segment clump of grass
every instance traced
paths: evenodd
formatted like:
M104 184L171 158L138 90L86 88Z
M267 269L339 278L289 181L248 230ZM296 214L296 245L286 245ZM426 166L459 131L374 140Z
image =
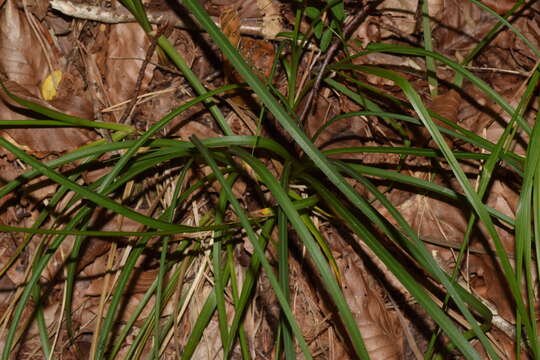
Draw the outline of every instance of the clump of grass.
M480 300L457 281L457 272L448 275L437 263L422 240L383 191L373 184L375 179L414 186L419 193L428 192L464 203L471 215L457 264L462 260L475 224L481 222L495 246L497 259L516 307L516 344L526 343L526 350L535 357L540 356L536 325L534 272L533 249L539 255L535 240L539 236L536 216L540 203L537 189L538 151L538 126L529 127L523 115L530 106L538 84L538 69L534 67L519 105L514 109L499 93L460 64L434 52L430 44L430 23L424 6L425 49L386 44L372 44L360 53L351 53L343 33L345 14L344 1L329 2L320 8L297 6L294 32L283 35L283 42L290 42L291 57L276 54L287 72L288 93L284 96L257 76L196 0L184 0L184 4L246 82L207 91L166 37L160 35L155 41L197 93L197 97L175 109L143 133L129 126L94 122L65 115L17 97L4 87L4 91L21 105L45 117L47 122L25 121L26 125L104 128L113 131L112 141L98 141L44 164L0 136L0 145L34 168L0 189L1 198L41 174L60 186L32 228L0 227L3 231L27 232L25 244L38 234L47 235L20 294L12 301L13 311L2 318L7 327L2 359L8 359L21 335L21 319L31 300L35 303L34 314L29 320L38 322L42 353L49 359L56 350L43 317L41 275L68 234L75 236L75 244L68 259L63 319L70 336L74 336L72 300L80 248L89 236L132 238L110 292L103 295L103 307L92 345L92 358L116 358L145 306L154 298L151 315L145 318L128 350L128 357L140 357L146 346L151 348L152 357L159 358L175 334L178 321L197 288L186 280L187 269L206 255L213 275L213 285L179 355L186 360L192 356L216 313L224 359L230 357L237 343L244 358L250 358L250 349L242 323L254 296L256 280L264 275L269 281L282 311L275 351L288 359L296 358L298 348L306 359L314 357L291 307L289 262L289 231L297 234L316 270L355 357L365 359L370 358L363 337L340 286L340 275L329 245L310 219L322 214L362 240L403 285L449 339L447 350L454 348L469 359L481 358L470 341L476 338L490 358L501 358L487 335L494 315ZM372 53L386 53L428 58L428 79L434 90L437 62L454 70L458 88L464 78L492 99L511 117L500 140L495 144L429 111L415 88L402 75L382 67L354 65L353 58ZM295 114L303 95L309 94L317 79L304 82L305 88L297 89L300 64L310 42L317 44L322 52L329 51L334 38L349 55L339 61L332 59L321 75L321 83L362 106L363 111L337 115L310 139ZM271 114L301 151L272 139L256 136L238 136L232 132L214 98L239 87L258 95L263 122ZM402 136L403 146L342 148L323 151L314 144L319 133L335 122L358 115L374 116L389 124ZM457 190L393 171L358 164L352 158L337 160L330 155L370 152L430 157L446 165L461 188ZM174 180L169 201L144 215L126 205L120 195L138 177L157 166L173 168ZM155 135L177 115L203 102L225 135L208 139L158 139ZM159 244L159 272L128 321L122 324L118 320L123 297L135 267L151 242ZM504 163L522 179L519 209L515 220L487 206L484 200L497 165ZM197 189L218 182L220 193L213 210L194 225L179 225L178 209ZM89 231L91 215L99 206L141 224L141 231ZM249 178L264 205L263 216L253 216L232 191L238 181ZM444 292L444 307L434 300L430 290L414 276L418 269L405 267L400 257L388 249L388 240L414 261ZM236 277L233 235L240 233L249 240L254 252L243 280ZM112 155L107 173L90 186L77 183L86 164L95 163L102 155ZM65 212L80 200L85 200L63 223L44 230L43 225L51 216L50 211L70 192L75 194L64 207ZM408 126L426 127L437 149L413 148L404 128ZM495 227L498 220L516 232L516 264L513 266ZM402 100L381 92L360 80L367 75L391 80L402 91ZM130 10L150 37L154 36L140 0L123 0L122 4ZM460 163L461 159L478 159L479 185L474 189ZM442 134L448 135L488 151L482 154L451 149ZM520 156L510 149L518 129L530 136L526 156ZM392 216L391 222L351 185L350 179L362 185ZM277 269L271 264L266 251L274 229L278 234ZM210 168L211 174L188 186L188 173L204 166ZM365 90L373 91L393 105L393 113L374 101ZM449 304L463 316L466 325L460 328L449 314ZM308 35L300 36L300 22L306 15L313 27ZM209 250L191 233L211 232ZM68 177L57 170L64 164L78 164ZM429 356L438 351L434 335L427 352ZM227 301L233 302L234 314L227 312ZM165 307L172 304L173 314L164 315ZM520 284L526 282L526 296L522 296ZM275 165L272 170L263 159L269 159ZM448 126L440 127L434 119L444 121ZM180 234L187 236L181 241L174 240ZM497 24L489 38L501 27ZM302 194L293 191L301 185ZM199 276L206 268L201 264ZM1 270L4 275L10 263Z

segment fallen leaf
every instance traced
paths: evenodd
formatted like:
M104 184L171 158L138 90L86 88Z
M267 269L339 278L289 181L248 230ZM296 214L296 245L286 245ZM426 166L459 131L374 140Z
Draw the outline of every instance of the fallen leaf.
M55 98L57 94L57 90L60 83L62 79L62 71L57 70L50 74L49 74L41 84L41 94L44 100L51 100Z
M150 44L148 37L139 25L135 23L129 24L121 24L111 25L107 40L106 49L107 58L105 64L104 74L106 90L111 103L113 105L132 98L135 94L135 87L144 58L145 59L147 50ZM149 64L146 68L141 86L141 93L143 93L151 80L153 75L154 65Z
M49 71L45 56L23 12L17 8L15 0L7 0L6 4L0 11L0 52L2 55L0 58L0 72L2 72L11 80L16 82L34 95L38 95L38 85Z

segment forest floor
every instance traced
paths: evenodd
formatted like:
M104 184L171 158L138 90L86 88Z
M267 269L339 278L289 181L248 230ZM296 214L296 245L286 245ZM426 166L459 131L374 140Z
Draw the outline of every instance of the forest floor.
M332 159L358 165L370 184L351 176L346 180L384 221L402 232L403 228L392 211L397 210L441 269L451 275L462 248L458 277L460 284L490 309L494 319L485 333L496 354L503 359L516 358L516 308L499 260L502 250L514 266L516 254L516 227L496 220L499 248L487 226L476 224L468 235L469 196L428 130L398 117L418 119L418 110L397 80L371 69L392 71L410 84L426 108L450 121L433 121L442 131L463 128L460 137L447 132L443 141L457 158L473 189L478 190L485 160L506 131L514 136L503 148L514 162L500 158L480 199L501 218L517 219L524 183L523 170L538 107L536 100L524 102L516 128L508 109L522 104L538 66L540 41L540 4L533 0L513 9L515 1L481 1L489 9L508 18L515 31L504 26L489 35L499 19L470 0L429 0L429 21L417 0L339 1L340 11L321 2L263 0L200 0L206 10L258 76L289 111L305 134ZM144 357L180 358L191 340L196 342L189 355L195 359L223 358L224 339L231 335L222 329L232 324L241 285L249 276L257 251L240 228L218 249L211 225L240 222L232 208L219 213L224 187L213 177L215 170L197 160L177 159L160 150L154 155L166 158L122 183L119 188L102 196L150 219L164 219L172 203L174 223L195 227L201 232L169 236L170 252L159 235L150 236L138 258L131 257L144 235L109 236L96 234L31 234L6 228L68 229L71 220L87 209L92 210L72 229L131 233L149 231L153 227L106 206L106 202L86 207L94 200L46 175L22 181L0 199L0 334L0 349L16 359L63 359ZM149 37L119 0L0 0L0 137L44 164L87 146L134 141L178 107L201 95L184 71L174 64L151 36L165 36L203 87L209 91L245 81L208 33L199 29L187 10L174 1L143 0L153 31ZM301 215L317 242L343 293L372 359L422 359L437 326L432 316L368 243L329 214L336 208L321 201ZM295 160L291 173L303 173L309 153L274 113L262 110L260 97L245 87L215 94L210 103L193 104L158 129L151 139L180 141L257 135L277 141ZM357 357L333 296L303 240L289 225L286 267L288 303L314 359L344 359ZM240 335L231 337L230 358L276 359L287 346L283 316L273 283L261 270L242 316ZM231 146L223 145L213 153L222 166L232 159L246 168L231 189L250 219L277 219L268 188ZM87 166L81 157L56 167L56 171L74 184L97 193L125 149L119 146L102 152ZM443 286L425 274L421 264L365 213L357 216L421 285L441 303ZM442 61L429 62L424 55L364 50L374 43L429 49L453 61L487 85L458 77L455 68ZM0 185L12 184L34 166L4 146L0 146ZM282 230L270 227L266 258L276 273L283 274ZM289 165L252 145L251 151L280 180ZM153 159L145 151L155 145L144 143L134 157L115 179ZM315 192L301 175L288 188L300 199L311 199ZM460 352L447 346L448 338L441 335L432 346L446 358L461 358ZM134 259L112 316L108 314L122 271ZM217 300L197 341L190 337L213 297ZM304 173L319 178L346 207L356 207L319 173L309 170ZM439 194L391 176L389 172L438 185ZM470 320L454 308L446 312L456 326L468 331ZM216 254L234 275L234 281L216 270ZM470 343L481 358L488 358L484 343L472 338ZM85 126L72 119L84 119L117 127ZM533 270L529 296L535 298L539 289ZM70 115L73 126L62 125L59 113ZM175 192L178 181L192 193ZM297 343L291 350L300 358L302 349ZM534 351L524 345L520 351L530 357ZM215 119L215 111L221 112L225 126ZM303 33L309 41L291 41ZM37 270L33 289L25 293ZM255 220L257 235L265 229ZM375 150L394 147L401 150L380 152ZM162 295L154 290L157 283L163 286ZM45 108L59 112L46 117ZM477 55L470 53L485 40ZM175 283L169 295L166 284Z

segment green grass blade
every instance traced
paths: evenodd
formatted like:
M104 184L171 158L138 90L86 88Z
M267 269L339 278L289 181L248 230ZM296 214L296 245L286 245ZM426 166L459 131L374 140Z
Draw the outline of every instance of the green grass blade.
M532 217L533 212L533 194L539 191L537 184L537 175L540 164L540 136L539 115L537 114L536 122L533 128L526 156L525 171L516 217L516 241L515 246L516 250L516 282L520 284L522 283L523 270L525 269L526 281L528 293L527 297L530 319L534 319L532 324L527 324L527 318L523 317L516 322L519 324L521 320L525 321L525 328L530 327L530 331L527 335L531 348L536 356L540 356L540 347L537 336L535 308L536 298L531 290L535 285L531 278L532 266L531 267L532 258L531 249L533 242L533 234L531 224L535 224L538 221ZM532 83L533 87L530 90L535 89L540 73L537 68L535 72L536 83ZM526 96L523 96L522 100L528 100ZM519 341L519 330L518 333L517 331Z
M3 138L0 138L0 146L2 146L11 152L16 156L49 178L97 204L115 212L153 228L171 230L175 230L182 231L186 229L182 226L173 225L147 217L141 214L123 206L97 193L93 192L82 186L70 180L64 176L54 171L23 151L18 148Z
M48 359L50 355L51 351L51 347L49 339L48 329L46 323L43 310L43 305L41 301L41 293L39 284L35 284L33 291L33 298L35 305L35 310L36 315L40 341L41 343L41 350L42 348L44 358Z
M347 166L362 174L375 176L384 179L395 181L412 186L416 188L435 193L443 196L454 201L462 202L466 202L467 200L465 196L452 190L435 183L411 176L391 171L353 163L347 163ZM502 221L514 227L514 220L510 218L506 215L492 208L487 207L487 211L493 216Z
M432 38L430 18L429 11L429 0L422 0L422 6L421 8L422 12L422 27L423 31L422 33L423 37L424 47L426 51L433 51L433 43ZM428 82L431 95L433 97L437 96L438 90L437 70L435 60L428 56L425 58L426 64L426 69Z
M192 359L193 354L199 344L204 332L214 313L217 305L216 301L215 286L210 292L190 332L190 335L183 349L181 360L187 360ZM225 267L223 274L224 281L228 281L230 274L230 267Z
M273 140L266 138L251 136L232 136L228 137L223 137L206 139L202 140L205 145L212 148L216 147L239 146L251 147L256 146L266 149L285 159L291 159L290 154L279 144ZM98 144L90 147L85 147L46 163L47 167L56 168L86 157L124 149L128 149L134 146L136 142L134 139L127 141ZM165 139L156 139L143 144L145 146L152 148L162 148L167 147L179 157L184 156L189 156L190 152L194 147L191 143L179 140ZM33 169L22 174L18 177L0 188L0 197L5 196L23 183L33 179L41 174L39 170ZM121 136L127 136L123 132Z
M62 243L65 237L66 236L59 236L50 244L46 252L42 256L38 258L34 270L26 284L13 313L7 335L5 339L4 347L2 353L2 360L6 360L10 359L11 352L19 324L28 301L45 268L54 254L54 253ZM82 220L82 214L78 213L70 222L66 227L68 231L70 226L75 226L78 222ZM4 138L0 138L1 141Z
M288 223L286 214L279 206L277 214L278 232L279 237L278 250L278 275L281 286L287 301L290 301L289 278L289 254ZM293 341L291 328L286 320L281 316L280 323L280 337L283 341L283 353L286 360L290 360L295 359L296 355ZM288 189L290 179L291 167L291 162L287 162L284 166L280 183L285 191ZM281 351L280 346L278 346L276 351Z
M515 110L509 105L503 97L494 90L485 82L466 69L460 64L456 63L449 59L437 53L427 51L423 49L396 45L384 44L374 44L369 45L366 50L367 51L360 54L375 52L387 52L407 55L428 56L446 65L455 71L461 74L475 86L484 92L500 106L505 111L511 116L513 116ZM523 118L520 116L516 119L520 125L529 136L531 132L531 128ZM343 65L336 65L337 67L351 67ZM365 69L365 66L357 66L358 69L362 68Z
M438 126L439 131L443 133L467 142L491 152L495 149L495 144L460 126L431 111L428 110L430 115L441 121L450 127L457 130L458 132L450 130L442 126ZM348 88L344 85L332 79L325 79L326 83L349 97L363 107L363 99L356 93ZM523 158L510 151L505 151L502 158L521 175L523 166L522 164ZM375 116L386 116L391 117L414 124L421 125L420 121L409 116L398 114L387 113L383 112L381 115L373 114ZM408 108L410 105L398 99L383 92L377 92L376 94L389 99L391 101ZM344 77L360 86L364 86L364 84L349 77ZM358 70L357 65L352 68Z
M186 62L184 58L180 55L176 49L165 36L160 36L156 39L154 39L163 51L175 65L184 75L186 79L198 95L202 96L207 94L207 90L194 73ZM132 12L148 35L152 38L152 27L151 27L142 4L140 0L123 0L122 3ZM204 101L213 116L225 135L234 135L231 129L217 105L210 98L205 98Z
M327 290L332 298L339 312L340 317L349 335L357 355L359 358L368 359L369 357L366 350L358 327L331 269L326 259L309 230L304 223L301 217L295 209L287 194L266 167L257 159L240 149L233 149L232 152L250 165L253 170L260 177L262 182L267 186L280 205L281 209L286 213L288 220L301 238L317 269Z
M222 253L222 246L223 234L219 233L215 233L213 238L212 255L212 265L214 276L214 283L216 303L218 318L219 329L224 351L224 357L226 358L227 351L226 346L229 342L229 335L228 322L224 295L226 283L222 273L222 267L221 263ZM215 222L218 224L224 221L227 204L227 198L226 194L222 189L220 196L217 209ZM227 177L226 181L229 187L233 186L234 182L237 177L237 173L233 173ZM231 268L231 271L235 271L231 267L230 263L225 266Z
M134 246L119 276L111 298L109 307L100 329L96 348L95 359L99 360L104 358L112 328L116 316L116 312L121 303L123 292L131 276L133 270L137 261L145 249L145 246L152 237L146 236L139 239Z
M233 306L236 311L241 311L239 304L240 302L238 282L234 267L235 263L234 258L234 246L230 242L227 246L227 257L231 275L230 279L231 283L231 288L233 300ZM238 328L238 337L240 349L242 355L242 359L247 360L251 360L250 350L246 334L243 326L241 324ZM232 331L233 328L231 324L231 329L229 339L235 339L236 333ZM263 248L265 247L265 243L263 243ZM225 358L227 358L227 354L225 354Z
M371 249L377 256L410 292L423 308L444 330L449 337L468 359L481 359L479 355L455 326L452 322L433 301L425 291L393 256L360 221L354 214L343 205L341 201L337 200L334 194L330 191L316 179L306 174L301 176L312 186L334 211L343 224L348 227L360 237Z
M501 20L498 23L494 25L492 29L488 32L469 54L465 57L461 63L464 65L468 65L489 42L497 35L504 24ZM513 6L503 17L503 19L507 19L515 13L525 2L525 0L518 0ZM453 82L456 86L460 88L462 87L463 77L460 73L456 73Z
M252 257L246 273L245 279L242 285L241 293L235 305L235 314L229 331L231 335L229 338L230 342L226 346L226 354L229 354L233 345L232 341L235 339L235 335L242 325L240 325L249 304L248 302L253 293L256 282L260 272L261 262L260 258L255 253ZM259 240L263 249L266 249L270 236L275 224L275 218L270 218L262 227Z
M490 310L473 296L458 284L449 279L448 275L441 270L438 264L415 232L406 221L401 214L383 194L368 179L358 175L345 164L338 162L339 168L366 187L375 197L389 212L403 231L407 234L402 238L403 242L401 243L427 272L432 274L436 278L447 288L449 294L460 309L464 312L467 319L474 326L476 320L466 310L465 301L479 314L485 319L485 324L482 328L489 328L492 317ZM485 346L490 347L489 341L484 337ZM492 353L495 350L491 349Z
M413 88L408 81L394 73L383 69L366 67L365 71L374 75L389 79L393 81L401 88L423 123L438 146L443 153L455 176L466 196L469 202L486 228L495 246L504 275L516 304L518 313L525 321L528 334L532 334L531 324L528 318L518 285L515 279L515 274L505 251L504 247L485 206L473 188L463 170L428 113L418 94Z
M85 198L101 206L139 222L152 228L171 230L175 229L182 231L183 227L156 220L142 215L128 208L122 206L98 193L93 192L82 186L68 179L64 176L54 171L3 138L0 138L0 146L4 147L22 160L26 162L31 166L54 181L74 191ZM116 164L114 168L109 172L106 179L101 185L101 190L105 187L118 175L125 165L130 159L147 140L151 135L157 131L176 116L185 110L206 98L231 88L232 87L227 86L208 92L204 95L190 101L171 112L156 124L147 132L137 140Z
M160 256L158 277L156 281L157 285L155 296L154 340L153 348L154 350L153 354L154 358L159 358L160 340L160 324L161 310L164 305L163 293L165 277L167 268L167 257L169 249L170 236L164 236L162 244L162 248ZM188 174L188 171L191 167L193 161L191 158L184 166L179 175L175 185L171 199L171 202L165 217L167 222L174 222L174 220L178 203L177 203L179 195Z
M540 193L540 167L537 163L534 186L533 197L533 209L534 219L533 223L534 235L533 239L535 251L536 259L536 267L534 270L536 272L536 279L540 278L540 261L537 260L540 259ZM526 269L528 274L532 274L533 270L531 269L530 270ZM529 300L534 299L534 296L529 295ZM529 305L529 310L535 309ZM537 124L540 123L537 115ZM532 311L531 314L532 317Z
M204 158L206 162L211 168L227 195L229 201L240 220L247 235L253 245L268 278L272 286L284 313L287 318L292 329L306 358L312 359L308 346L295 319L284 295L269 263L265 256L264 251L248 219L231 189L228 185L216 162L205 147L196 137L192 137L191 140Z
M19 97L8 90L0 78L0 85L9 97L22 106L46 117L60 122L69 126L97 128L107 129L132 133L136 131L131 126L115 123L97 122L73 116L54 110Z
M500 23L502 23L507 27L519 38L523 41L536 56L540 58L540 50L529 40L514 26L507 20L489 7L482 3L477 0L468 0L485 11L489 13L494 17L498 19Z

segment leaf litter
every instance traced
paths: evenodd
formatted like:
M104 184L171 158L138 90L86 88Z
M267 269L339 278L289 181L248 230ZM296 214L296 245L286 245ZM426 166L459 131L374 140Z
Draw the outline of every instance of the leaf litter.
M117 122L123 119L144 131L168 112L194 96L190 86L157 51L149 51L151 44L137 23L109 24L91 19L84 19L49 8L49 1L0 1L0 73L8 89L18 96L50 108L95 121ZM353 250L358 239L323 216L315 219L336 260L345 296L366 342L366 348L373 359L413 358L416 350L425 350L433 324L386 268L365 246L360 254ZM132 239L87 238L78 261L73 307L77 341L70 345L61 315L66 260L73 244L73 237L68 237L41 278L42 288L48 295L42 304L47 328L60 330L54 357L90 356L95 340L92 336L100 313L99 296L112 291L117 275L133 245ZM356 65L377 65L392 69L410 81L431 110L495 143L509 120L495 103L466 82L459 93L449 85L454 73L444 66L436 68L441 83L439 96L431 98L425 77L425 64L420 59L376 53L354 59ZM295 14L289 5L275 1L207 0L203 4L263 79L270 76L279 42L274 39L281 26L290 26ZM446 271L452 272L466 229L469 212L457 202L450 202L373 176L372 181L386 194ZM300 241L291 237L290 281L292 308L316 359L352 358L350 345L341 337L342 327L319 284L320 280ZM501 94L514 107L531 70L537 61L534 52L509 30L504 28L467 67ZM460 62L495 24L497 19L466 0L429 1L436 51ZM352 35L351 49L359 51L371 41L422 46L418 1L385 1L364 19ZM495 309L503 324L515 322L513 307L492 254L494 248L482 227L475 230L466 262L459 279ZM169 38L208 89L243 81L204 33L178 28L169 28ZM209 237L201 237L200 255L183 273L184 289L174 294L177 302L183 291L196 294L183 314L168 303L161 318L174 314L182 336L168 343L161 355L172 359L177 349L184 346L214 281L209 254ZM356 115L334 123L321 133L315 144L326 151L343 147L392 146L402 143L402 135L383 118L371 115ZM77 128L28 129L24 127L2 128L2 136L39 159L50 160L111 134ZM243 322L253 358L274 358L279 308L266 277L262 274ZM32 259L37 249L51 239L35 235L19 255L16 251L26 238L18 233L2 233L0 256L2 267L16 256L16 261L0 276L1 331L5 331L17 288L27 280ZM434 182L461 191L449 175L448 166L427 158L357 152L335 156ZM30 227L53 195L57 186L40 177L2 200L1 224ZM287 142L289 136L274 122L259 126L258 100L243 90L229 95L230 105L222 107L235 134L259 134ZM323 125L339 114L367 110L353 99L323 86L314 98L302 126L311 137ZM160 245L150 242L129 283L118 324L125 324L158 274ZM179 115L158 136L183 139L195 135L200 138L216 138L222 133L200 104ZM159 166L138 183L132 183L126 204L139 211L153 208L158 194L170 194L173 182L166 175L168 169ZM494 173L493 183L486 199L488 205L513 219L519 198L511 168L504 167ZM180 209L184 223L197 223L200 216L213 211L220 187L215 183L193 194ZM517 15L513 25L537 46L540 38L538 3L533 3ZM213 317L193 358L222 357L222 350L217 315ZM134 231L140 227L129 219L98 209L91 223L94 230L113 231ZM32 322L16 348L17 358L41 358L37 325ZM3 149L0 158L2 184L9 182L27 170L26 166ZM2 92L0 111L1 120L21 120L40 117L22 108ZM241 181L234 185L235 192L251 211L266 205L255 194L253 181ZM383 93L405 99L395 84L374 76L358 75L357 80L370 84ZM150 314L156 299L151 298L117 355L124 356ZM492 330L501 354L512 359L513 340L500 325ZM239 278L246 277L246 259L253 255L247 243L233 250L239 262L234 270ZM313 81L318 64L316 56L305 56L299 63L298 73ZM109 154L98 168L86 170L83 178L89 185L106 173ZM509 254L514 252L514 232L501 225L497 229ZM426 132L412 133L416 128L410 127L412 146L434 147ZM285 69L278 63L273 85L287 97ZM446 138L447 144L456 150L480 152L476 146ZM501 15L514 5L509 1L483 2ZM528 137L520 131L512 151L524 156ZM123 8L117 1L93 1L104 13ZM186 184L192 185L210 172L206 167L190 173ZM234 313L232 289L226 288L226 311L231 319ZM173 12L156 1L146 1L149 11ZM267 252L277 261L277 236L274 232ZM479 174L477 164L464 167L473 183ZM34 307L30 303L23 316L23 324L28 323ZM53 226L66 220L51 217L44 226ZM69 214L66 201L55 208L58 212ZM240 358L239 344L234 344L232 358ZM249 26L259 29L255 38L246 33ZM345 8L354 13L356 4L345 0ZM535 108L524 115L532 126ZM387 210L374 200L374 207L386 216ZM340 49L332 60L341 60L347 55ZM79 0L54 1L58 3L85 4ZM359 183L352 184L367 196L371 196ZM374 98L376 106L385 106L382 97ZM149 344L142 350L145 355L152 351ZM281 55L290 60L292 54L285 51ZM309 29L309 23L303 20L302 29ZM112 275L112 281L105 281L106 274ZM229 220L235 220L235 214L228 213Z

